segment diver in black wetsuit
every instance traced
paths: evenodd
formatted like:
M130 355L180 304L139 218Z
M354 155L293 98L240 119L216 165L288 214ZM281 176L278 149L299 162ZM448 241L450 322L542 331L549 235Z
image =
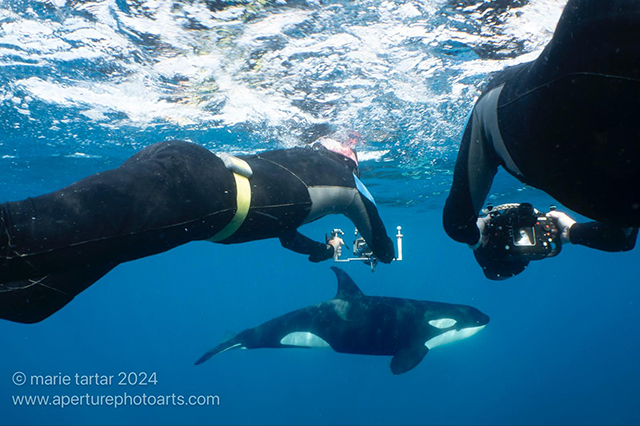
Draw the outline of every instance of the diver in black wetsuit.
M279 238L284 247L309 256L310 261L318 262L332 257L342 241L315 242L299 233L297 227L330 214L344 214L354 223L380 261L390 263L394 256L394 246L387 234L372 197L358 178L357 158L352 150L328 138L312 146L267 152L239 158L226 155L218 156L195 144L177 141L158 143L143 149L118 168L93 175L58 191L17 202L7 202L0 207L0 318L23 323L37 322L54 313L120 263L163 252L191 241L202 240L230 244L269 238Z
M480 235L487 218L478 221L478 214L490 189L492 181L500 165L521 181L546 192L567 207L597 222L576 223L564 213L551 212L563 241L608 251L627 251L634 247L640 220L640 127L637 119L640 108L640 0L570 0L566 6L551 41L536 60L504 70L492 79L477 102L465 130L455 168L453 184L443 212L444 227L450 238L477 248L476 255L488 279L504 279L521 272L529 262L506 262L485 257L482 252L489 235Z

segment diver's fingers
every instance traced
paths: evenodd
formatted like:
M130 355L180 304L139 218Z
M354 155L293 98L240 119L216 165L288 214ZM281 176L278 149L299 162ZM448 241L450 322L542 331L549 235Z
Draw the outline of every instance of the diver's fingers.
M335 237L329 240L327 244L331 245L334 249L338 257L341 255L341 246L344 245L344 241L339 237Z

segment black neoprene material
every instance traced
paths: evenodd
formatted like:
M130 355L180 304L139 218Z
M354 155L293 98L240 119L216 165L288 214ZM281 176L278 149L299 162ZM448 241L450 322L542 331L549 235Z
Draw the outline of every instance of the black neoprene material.
M470 188L470 182L477 170L470 170L469 159L472 142L471 138L473 123L471 118L465 129L458 154L451 188L443 210L443 226L447 234L456 241L471 245L476 244L480 238L480 233L476 225L478 212L473 203L473 195ZM497 160L483 164L483 168L491 168L494 176L497 171ZM475 143L488 143L482 140Z
M335 252L333 246L317 242L296 231L281 235L280 240L282 246L297 253L308 254L310 261L316 263L327 260L333 257Z
M638 233L638 228L633 228L623 229L619 227L609 225L598 222L590 222L586 223L577 223L572 226L570 230L570 239L572 244L578 244L604 251L612 252L629 251L634 248Z
M159 253L190 241L208 238L220 230L235 215L235 181L220 159L212 153L194 144L174 141L152 145L133 156L118 168L90 176L58 191L21 201L5 203L6 232L10 235L9 244L1 250L5 253L0 259L0 284L65 271L78 267L119 263Z
M545 191L568 208L619 230L602 233L601 225L579 226L574 243L608 251L630 250L629 238L619 238L623 228L640 226L640 130L637 124L637 112L640 107L640 2L636 0L570 0L567 4L551 41L536 60L502 71L491 80L481 95L481 99L493 89L503 85L497 105L498 126L507 151L522 175L512 174L525 183ZM476 175L494 176L496 163L506 168L505 162L497 156L487 156L483 165L474 164L470 155L476 144L482 144L488 150L493 150L493 145L482 137L482 123L473 122L476 115L472 114L464 133L456 163L452 187L443 212L444 229L452 239L472 245L479 241L479 233L476 225L478 206L471 200L487 194L474 194L469 188ZM480 140L472 140L471 134L475 125L480 131ZM487 170L479 173L480 166Z
M0 318L23 322L37 322L47 317L120 263L163 252L191 241L210 239L230 222L236 211L236 184L233 175L218 157L203 147L185 142L173 141L155 144L142 150L116 169L93 175L58 191L21 201L4 203L0 210ZM307 147L269 152L243 158L252 168L250 210L241 227L222 243L229 244L268 238L282 238L283 245L294 251L310 255L314 260L330 258L326 244L313 241L297 233L296 228L305 221L312 206L307 186L319 184L355 187L353 176L355 163L324 148ZM380 258L389 261L393 256L393 246L375 208L366 212L374 216L370 221L376 228L369 230L372 249L381 251Z

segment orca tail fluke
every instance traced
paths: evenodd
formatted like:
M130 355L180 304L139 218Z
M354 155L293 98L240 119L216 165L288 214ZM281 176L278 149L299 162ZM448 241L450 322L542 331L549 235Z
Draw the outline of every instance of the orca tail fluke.
M242 347L242 345L237 338L234 338L220 344L206 352L203 356L194 363L194 365L199 365L205 362L215 355L219 354L231 349Z

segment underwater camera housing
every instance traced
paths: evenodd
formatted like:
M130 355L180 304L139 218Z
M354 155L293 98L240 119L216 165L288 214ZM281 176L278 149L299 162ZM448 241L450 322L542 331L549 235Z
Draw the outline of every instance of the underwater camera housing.
M560 253L562 246L558 229L555 221L536 209L529 203L512 203L494 207L490 206L483 210L481 214L490 216L483 229L483 235L488 241L482 248L486 256L497 260L516 261L524 261L539 260L549 257L554 257Z
M378 263L378 259L374 254L372 249L368 245L363 237L359 235L358 229L356 227L354 231L353 254L356 257L341 259L336 252L334 256L334 262L345 263L355 261L361 261L365 264L370 266L372 272L374 272ZM402 242L403 235L401 232L401 226L397 226L397 233L396 235L398 256L392 260L397 261L403 261ZM331 238L344 236L344 232L340 229L334 229L331 233ZM327 241L329 238L327 235Z

